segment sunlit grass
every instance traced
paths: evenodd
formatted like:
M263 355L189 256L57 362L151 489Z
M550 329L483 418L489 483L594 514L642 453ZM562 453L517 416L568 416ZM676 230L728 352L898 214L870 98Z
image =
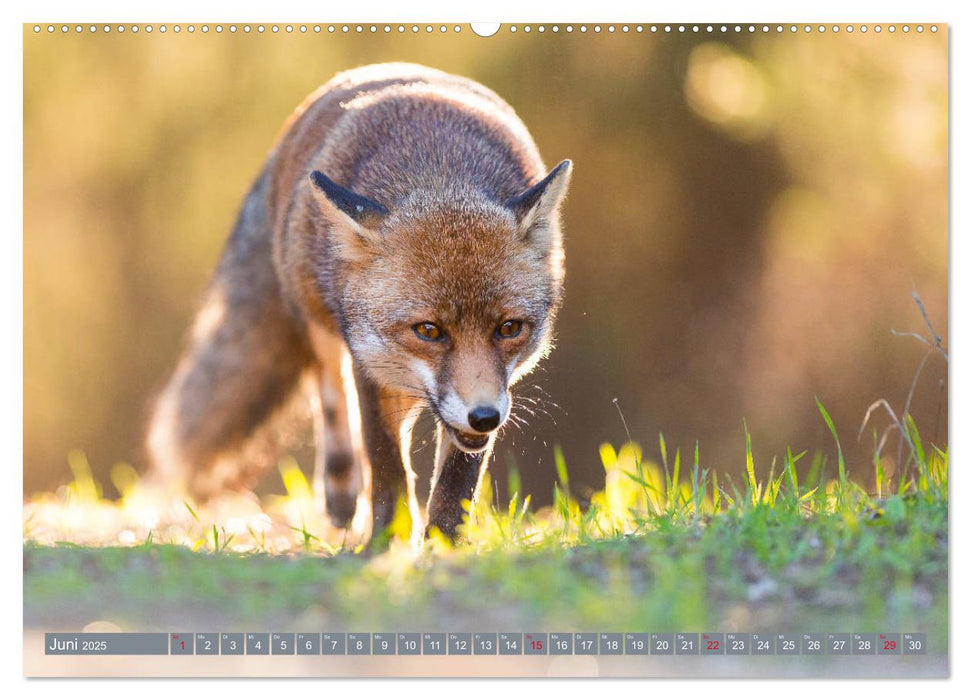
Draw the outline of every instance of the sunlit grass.
M132 629L175 624L187 615L219 624L351 624L375 627L421 623L426 628L458 629L505 620L514 628L529 623L537 629L597 627L633 630L727 628L769 630L798 624L803 631L842 629L933 629L939 648L947 632L948 450L923 443L916 425L907 417L907 461L891 470L879 453L873 458L875 492L849 479L835 427L821 403L819 413L832 433L835 464L820 450L812 458L791 449L765 467L756 462L747 428L739 457L744 475L740 482L706 464L698 444L686 456L659 437L655 461L635 441L599 447L605 488L582 500L572 491L568 467L559 449L555 454L557 478L550 505L534 509L515 469L509 476L507 504L497 504L489 479L461 529L466 541L454 546L435 533L417 549L411 544L407 504L401 502L385 553L366 551L361 536L331 528L315 509L312 490L293 459L279 464L287 494L267 497L235 496L201 505L179 496L152 491L126 466L111 472L121 498L106 501L81 452L69 456L74 479L56 493L39 496L25 504L25 620L34 624L113 620Z
M582 504L571 492L568 469L560 449L555 450L557 482L553 487L553 505L533 510L530 496L523 494L518 471L510 471L508 505L498 507L489 480L483 480L482 493L460 529L469 550L583 545L599 540L648 535L662 528L683 527L694 532L720 518L737 521L762 517L762 511L771 511L773 519L808 522L901 512L902 502L947 503L948 452L936 446L925 449L913 418L906 415L906 441L912 450L894 485L878 455L874 460L874 494L849 479L836 428L822 403L816 404L833 438L837 454L835 475L821 452L817 454L802 484L797 465L807 454L787 448L779 469L774 459L767 471L756 469L750 435L745 428L744 481L740 485L702 464L700 447L696 444L686 465L679 448L671 456L662 434L658 442L659 462L644 459L641 445L632 441L616 447L605 442L598 451L604 471L604 487ZM230 495L202 506L184 496L156 490L141 482L130 465L119 464L112 471L112 481L122 496L117 500L105 500L83 453L74 450L67 459L75 479L54 493L35 496L24 507L24 541L36 545L133 546L168 544L217 553L297 553L325 555L360 550L360 536L332 528L315 508L312 488L294 460L286 458L278 465L287 494L266 496L262 501L251 495ZM407 509L403 504L391 529L398 549L409 540ZM452 549L445 542L433 537L431 552Z
M67 543L86 546L143 546L147 544L167 544L183 546L195 551L250 553L256 552L281 553L294 551L332 553L336 550L327 538L341 542L347 535L334 533L315 508L312 489L293 458L282 459L278 466L287 494L271 495L261 500L250 494L229 494L203 504L194 503L187 495L167 491L139 478L131 465L117 464L111 471L112 482L121 495L117 500L104 499L102 486L93 479L85 454L74 450L67 459L74 478L55 492L36 495L24 504L24 540L29 543L49 546Z

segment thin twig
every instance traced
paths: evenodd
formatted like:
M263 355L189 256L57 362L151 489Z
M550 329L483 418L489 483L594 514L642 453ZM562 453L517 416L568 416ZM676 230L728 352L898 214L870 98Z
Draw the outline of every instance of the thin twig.
M620 408L618 398L615 398L612 400L619 414L621 419L628 439L628 443L633 443L633 441L625 418Z
M948 359L948 356L942 345L942 338L936 332L930 320L923 303L919 295L916 290L912 290L912 295L919 309L930 332L934 339L934 343L946 360Z

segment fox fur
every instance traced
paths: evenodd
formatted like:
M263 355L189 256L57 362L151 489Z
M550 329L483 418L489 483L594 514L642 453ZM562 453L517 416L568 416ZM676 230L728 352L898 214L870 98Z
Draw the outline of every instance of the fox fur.
M346 528L357 511L359 493L370 491L372 538L389 526L399 495L408 495L413 522L420 523L409 453L411 429L421 410L429 409L437 422L437 450L426 522L454 540L463 515L463 499L473 502L498 430L512 408L509 387L550 351L555 316L563 298L564 256L558 211L573 167L565 160L548 174L532 138L509 104L475 81L417 65L381 64L346 71L320 88L295 111L245 200L171 379L157 400L147 439L154 472L202 497L251 484L274 455L268 442L289 406L304 404L312 408L317 446L316 485L324 491L324 506L333 524Z

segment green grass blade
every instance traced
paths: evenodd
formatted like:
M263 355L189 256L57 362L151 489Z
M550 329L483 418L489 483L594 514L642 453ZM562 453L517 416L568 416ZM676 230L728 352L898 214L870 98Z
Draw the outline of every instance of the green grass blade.
M845 461L836 429L832 419L817 396L815 399L818 408L836 443L838 452L838 457L839 479L841 484L846 483Z
M758 504L761 500L761 488L756 479L754 467L754 461L751 444L751 437L747 427L747 423L743 420L746 442L746 471L749 488L751 492L751 501L753 506Z
M565 494L569 495L570 491L569 482L569 478L565 461L561 446L557 444L554 447L554 459L559 482Z
M673 472L668 488L668 504L669 510L673 510L678 507L680 500L680 449L676 449Z
M915 458L919 467L926 468L927 462L925 452L916 423L911 415L907 413L905 420L908 434L914 448Z

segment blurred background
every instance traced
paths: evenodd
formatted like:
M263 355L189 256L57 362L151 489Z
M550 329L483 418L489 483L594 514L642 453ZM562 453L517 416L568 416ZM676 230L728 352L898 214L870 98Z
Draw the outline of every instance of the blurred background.
M567 247L567 287L555 353L520 388L543 407L524 430L508 430L490 472L504 498L507 469L515 465L536 505L550 502L555 473L553 446L561 445L576 493L603 486L598 446L628 439L618 407L647 458L659 459L658 434L663 432L670 453L700 445L701 465L736 475L744 472L745 422L750 430L760 476L787 447L835 456L835 447L814 402L817 395L835 420L852 477L867 485L873 476L871 427L856 439L868 405L881 398L902 409L926 347L891 330L929 333L911 294L918 292L937 333L947 339L948 191L947 33L812 34L658 33L511 33L506 26L492 38L435 31L318 34L113 33L36 35L24 27L24 496L69 481L68 452L80 448L110 497L109 470L120 461L146 468L142 441L152 399L172 369L197 304L246 192L289 114L309 92L339 71L371 62L410 60L471 77L494 89L518 111L549 165L571 157L576 169L564 213ZM926 443L947 444L947 364L934 355L916 384L910 409ZM279 474L271 467L259 490L282 491ZM419 470L427 474L431 448L419 450ZM313 459L306 446L295 453L307 471ZM892 472L897 442L891 441L884 467Z

